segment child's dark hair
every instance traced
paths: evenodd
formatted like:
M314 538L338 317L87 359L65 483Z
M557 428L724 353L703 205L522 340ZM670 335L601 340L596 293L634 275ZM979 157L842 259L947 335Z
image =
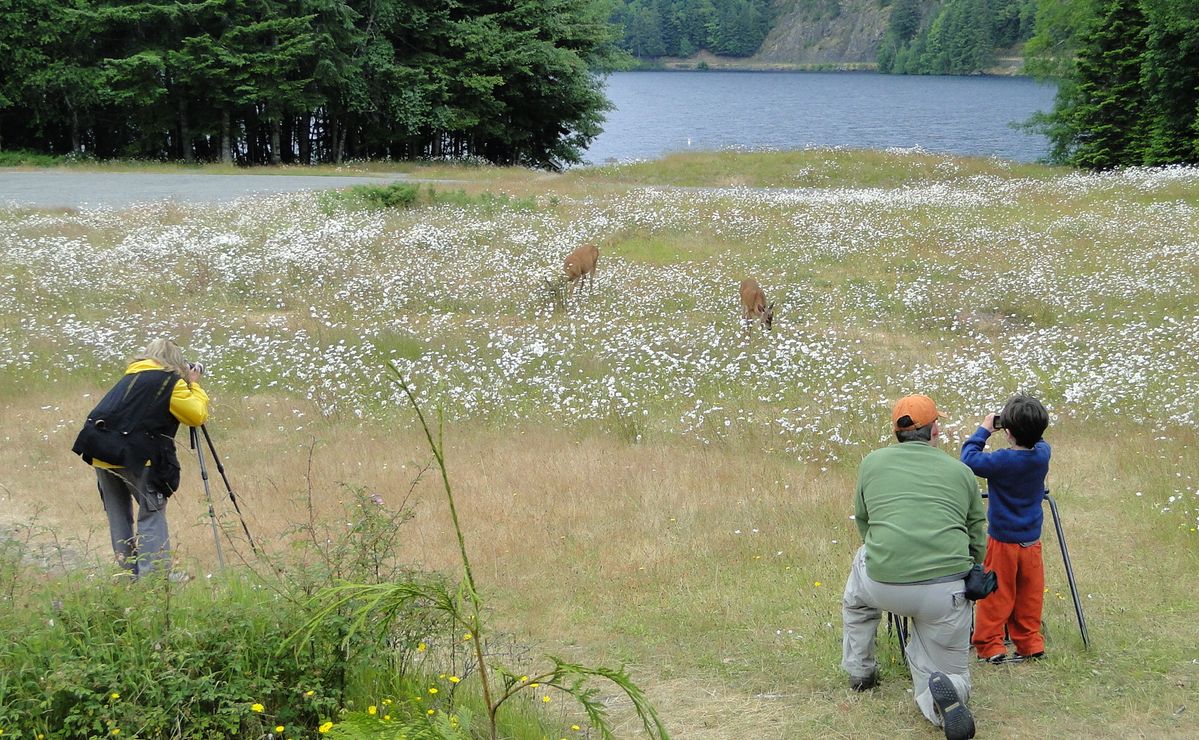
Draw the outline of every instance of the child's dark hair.
M1049 421L1048 413L1043 405L1035 398L1022 394L1017 394L1007 401L1001 413L1004 427L1010 431L1017 445L1030 448L1040 441Z

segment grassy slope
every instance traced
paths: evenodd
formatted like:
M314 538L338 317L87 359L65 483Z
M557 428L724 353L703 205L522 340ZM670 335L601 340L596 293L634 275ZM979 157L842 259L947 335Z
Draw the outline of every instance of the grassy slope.
M318 515L335 517L339 482L359 483L417 509L408 556L426 567L453 568L453 540L435 480L408 487L427 454L392 401L374 391L380 356L396 357L448 414L449 463L481 579L499 624L517 643L591 662L628 662L680 738L934 736L910 702L902 666L887 646L883 688L868 697L849 693L839 669L839 593L857 536L847 517L855 462L883 438L887 398L928 388L950 409L950 452L979 416L1019 387L1036 389L1054 408L1052 487L1060 502L1095 649L1082 651L1053 534L1047 535L1049 661L975 671L979 730L995 737L1043 737L1067 728L1092 737L1185 736L1196 683L1196 434L1184 419L1197 367L1182 349L1196 328L1196 177L1146 183L1134 178L1078 178L1060 170L927 156L848 152L695 155L555 176L496 170L476 187L536 198L533 211L463 206L389 215L324 213L312 199L287 201L240 220L223 211L145 208L113 217L0 213L8 245L0 271L15 278L0 300L0 341L10 361L0 369L0 403L6 423L0 512L26 518L37 508L62 537L92 535L92 551L104 551L98 515L83 469L63 452L80 417L124 355L150 330L169 330L212 363L216 440L259 538L268 541L305 514L293 502L310 485L327 494ZM592 237L603 242L597 293L565 317L537 298L537 276L571 245ZM783 304L774 336L744 341L734 317L735 280L752 271ZM199 565L211 557L201 493L184 449L186 487L173 501L172 523L183 555ZM118 274L124 293L98 289L85 255L123 254L131 243L182 255L176 262L150 257L166 280ZM687 416L696 399L722 410ZM62 482L63 493L46 499L46 480ZM112 317L134 314L128 331Z

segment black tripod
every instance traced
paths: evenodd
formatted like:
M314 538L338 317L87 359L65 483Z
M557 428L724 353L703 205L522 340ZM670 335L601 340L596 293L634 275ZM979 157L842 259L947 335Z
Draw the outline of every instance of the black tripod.
M1049 504L1068 582L1073 599L1073 603L1081 636L1085 650L1090 648L1089 635L1076 583L1056 502L1046 489L1043 500ZM906 654L906 643L908 636L908 619L888 612L888 630L894 632L898 637L901 653ZM987 493L982 493L982 498L988 498Z
M199 433L196 427L190 427L190 436L191 446L196 452L207 503L219 567L224 567L224 560L218 532L212 495L210 489L208 471L202 447L198 441ZM244 532L251 547L255 554L260 553L251 535L241 511L229 481L206 426L202 425L198 428L203 434L209 450L225 485L227 493L238 516Z

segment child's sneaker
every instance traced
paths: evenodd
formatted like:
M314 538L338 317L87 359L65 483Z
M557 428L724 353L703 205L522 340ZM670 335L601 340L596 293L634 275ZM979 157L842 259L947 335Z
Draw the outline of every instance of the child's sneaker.
M947 675L941 672L934 672L929 676L928 685L934 704L935 713L942 720L942 728L947 740L967 740L975 736L975 725L971 712L961 700L952 682Z
M1045 658L1045 651L1042 650L1038 652L1027 655L1020 655L1016 656L1021 660L1026 661L1037 661Z
M995 655L986 657L979 657L979 662L995 665L1005 664L1015 662L1019 662L1018 657L1004 653L1000 653Z

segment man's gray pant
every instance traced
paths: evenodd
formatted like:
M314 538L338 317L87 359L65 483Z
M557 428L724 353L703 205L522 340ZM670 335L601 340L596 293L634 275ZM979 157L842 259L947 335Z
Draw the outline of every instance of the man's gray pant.
M98 487L109 524L112 546L119 565L128 570L136 577L142 577L165 565L169 567L169 544L166 513L167 499L160 494L147 492L146 481L148 469L144 468L133 473L127 468L108 469L96 468ZM136 535L134 531L132 504L135 499L138 506Z
M928 684L930 674L938 670L949 677L963 703L969 700L970 688L969 662L971 603L964 598L964 580L924 585L900 585L879 583L869 578L866 571L866 551L863 545L855 555L843 598L843 667L852 677L869 677L876 671L875 646L876 632L883 610L911 619L911 634L907 640L906 657L913 681L915 700L924 716L939 726Z

